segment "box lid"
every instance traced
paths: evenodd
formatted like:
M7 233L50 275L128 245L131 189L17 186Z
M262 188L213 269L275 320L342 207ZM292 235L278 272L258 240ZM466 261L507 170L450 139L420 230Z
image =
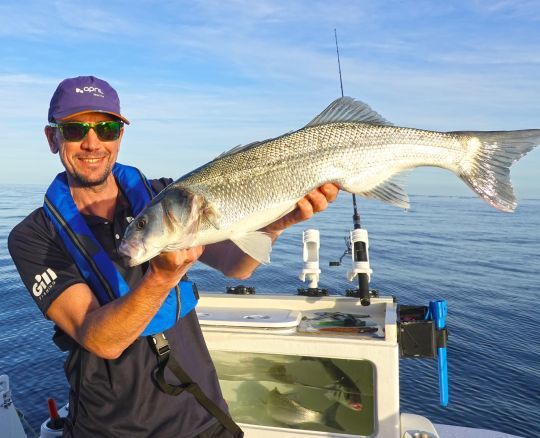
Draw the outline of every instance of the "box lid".
M270 328L293 327L298 326L302 315L300 311L285 309L244 308L239 309L223 307L224 308L214 307L197 307L197 315L201 325L233 326L236 327L261 327Z

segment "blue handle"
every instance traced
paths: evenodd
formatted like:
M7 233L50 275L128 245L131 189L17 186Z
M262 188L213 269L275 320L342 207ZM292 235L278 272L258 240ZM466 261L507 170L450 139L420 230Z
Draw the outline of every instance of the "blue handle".
M439 390L440 392L440 405L444 407L448 405L449 398L448 381L447 356L447 347L440 347L437 349L438 357ZM435 322L437 330L441 330L446 328L447 304L446 300L438 300L434 301L431 301L429 307L430 312Z

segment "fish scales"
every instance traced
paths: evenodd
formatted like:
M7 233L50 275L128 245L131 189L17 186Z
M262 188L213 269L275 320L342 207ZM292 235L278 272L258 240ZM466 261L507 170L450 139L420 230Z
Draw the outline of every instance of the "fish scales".
M457 161L458 154L464 154L464 149L457 136L405 128L369 125L361 123L348 123L308 128L263 143L253 148L220 158L210 163L198 172L176 181L176 185L194 191L217 205L224 219L223 225L236 222L242 216L278 205L287 199L293 204L311 190L328 181L344 182L350 178L365 174L362 182L366 191L379 184L390 174L426 163L431 156L431 163L439 161L442 168Z
M404 171L421 166L434 166L452 171L489 204L503 211L513 211L517 205L509 176L509 167L540 142L540 130L500 131L441 132L393 126L365 104L346 97L338 99L304 128L272 139L235 148L182 177L161 192L129 226L119 249L128 259L131 266L141 263L162 252L209 244L230 239L245 252L260 262L269 262L271 239L259 230L293 209L297 202L309 192L327 182L337 183L344 190L369 198L378 199L402 208L408 208L408 196L394 176Z

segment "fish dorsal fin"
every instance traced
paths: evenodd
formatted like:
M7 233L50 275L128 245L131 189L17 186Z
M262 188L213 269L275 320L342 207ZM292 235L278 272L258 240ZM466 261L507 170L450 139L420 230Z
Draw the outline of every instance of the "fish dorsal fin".
M229 150L225 151L216 157L215 159L221 158L225 156L231 155L236 153L256 146L262 143L264 143L264 141L255 141L253 142L245 145L241 144L234 147Z
M359 122L372 124L393 126L392 124L385 119L368 105L362 102L349 97L341 97L330 104L325 110L306 125L306 127L316 126L330 123L343 122Z

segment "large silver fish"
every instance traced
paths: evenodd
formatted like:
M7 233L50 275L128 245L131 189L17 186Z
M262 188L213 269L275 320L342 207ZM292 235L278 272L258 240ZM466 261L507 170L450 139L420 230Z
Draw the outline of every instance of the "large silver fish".
M492 206L504 211L513 211L517 206L509 176L509 166L540 143L540 130L477 132L439 132L393 126L364 103L346 97L338 99L302 129L276 138L237 147L182 177L163 190L128 227L120 249L129 259L129 266L140 264L162 252L209 244L230 239L246 253L260 262L268 262L271 249L271 238L258 230L294 209L296 202L313 189L327 182L334 182L344 190L368 198L375 198L402 208L408 208L408 196L394 176L406 170L421 166L434 166L451 170Z

